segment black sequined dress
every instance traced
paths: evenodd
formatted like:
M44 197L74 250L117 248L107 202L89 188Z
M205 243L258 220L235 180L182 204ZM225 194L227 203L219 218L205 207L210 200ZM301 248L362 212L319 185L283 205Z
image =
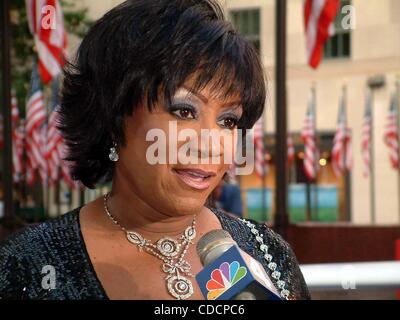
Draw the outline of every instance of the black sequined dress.
M0 245L0 299L47 299L54 300L109 299L96 274L87 252L81 231L79 219L80 207L63 215L59 218L28 228L6 239ZM268 248L268 253L273 257L271 261L267 261L254 232L242 221L215 208L210 207L220 221L222 228L229 232L240 248L261 262L279 291L288 290L288 299L310 299L309 293L295 256L291 248L281 237L266 226L252 221ZM42 283L45 276L51 273L45 266L52 266L56 272L56 288L52 290ZM275 264L274 270L281 276L277 279L272 277L273 270L268 266L270 262Z

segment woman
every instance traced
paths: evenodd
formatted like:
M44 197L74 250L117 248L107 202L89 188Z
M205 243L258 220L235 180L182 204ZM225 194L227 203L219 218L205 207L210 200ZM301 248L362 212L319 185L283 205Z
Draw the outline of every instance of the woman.
M294 254L285 241L264 225L242 221L208 205L207 199L229 169L229 164L223 161L193 162L172 161L170 154L167 162L153 163L150 150L157 139L147 139L154 133L165 133L165 148L152 155L154 159L167 150L178 150L188 139L174 141L169 134L174 127L179 133L188 129L202 137L201 129L234 132L238 129L250 129L262 114L266 95L262 66L254 48L238 35L224 18L221 9L214 0L130 0L111 10L92 27L80 46L76 61L66 68L62 95L60 128L67 144L72 176L91 189L99 182L113 181L111 193L72 211L55 220L28 229L4 242L0 250L0 296L6 298L59 299L204 299L193 276L203 269L195 247L202 235L214 229L223 229L229 232L240 248L262 263L284 299L309 299L309 294ZM220 160L233 151L222 140L218 143L189 149L193 157L204 160L214 157ZM260 250L261 241L267 246Z

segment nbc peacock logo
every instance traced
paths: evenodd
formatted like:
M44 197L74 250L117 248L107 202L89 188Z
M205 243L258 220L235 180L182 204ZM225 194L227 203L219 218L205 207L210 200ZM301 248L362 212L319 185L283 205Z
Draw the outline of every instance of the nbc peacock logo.
M247 272L247 268L240 265L238 261L234 261L230 263L225 262L221 264L219 268L212 271L211 275L211 279L207 282L206 287L208 291L207 298L209 300L215 300L230 288L237 283L246 276Z

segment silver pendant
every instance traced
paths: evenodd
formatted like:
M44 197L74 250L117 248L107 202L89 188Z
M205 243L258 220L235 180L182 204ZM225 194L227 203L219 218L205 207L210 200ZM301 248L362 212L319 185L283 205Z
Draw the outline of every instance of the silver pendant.
M193 295L193 286L191 281L187 278L183 276L178 275L176 276L171 276L167 278L167 286L169 293L177 299L180 300L185 300L189 298Z
M181 247L181 245L174 239L167 237L166 237L159 239L157 242L157 248L162 255L169 258L170 257L174 257L178 254Z

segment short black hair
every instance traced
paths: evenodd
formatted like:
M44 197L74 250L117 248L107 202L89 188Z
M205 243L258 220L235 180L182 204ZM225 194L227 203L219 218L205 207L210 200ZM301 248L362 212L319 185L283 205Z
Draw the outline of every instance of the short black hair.
M144 103L151 109L159 98L160 88L165 102L169 104L175 92L186 80L195 75L193 90L198 91L209 85L218 96L224 98L239 94L244 110L237 128L250 129L263 113L266 96L265 78L259 55L252 44L242 38L225 18L222 9L216 0L131 0L123 3L108 12L92 26L80 45L75 60L67 63L64 69L64 78L61 99L59 128L67 146L67 154L65 159L71 163L71 177L89 188L94 188L97 183L104 183L112 180L115 164L108 159L109 150L115 141L119 146L126 144L123 125L125 116L132 115L134 110L139 104Z

